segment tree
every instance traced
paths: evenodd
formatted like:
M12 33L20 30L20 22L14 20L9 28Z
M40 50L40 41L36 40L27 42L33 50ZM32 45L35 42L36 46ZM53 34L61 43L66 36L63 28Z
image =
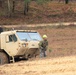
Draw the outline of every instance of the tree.
M29 5L31 1L34 1L40 4L46 3L47 2L51 0L24 0L24 15L26 15L28 13L29 9ZM8 6L8 12L10 17L11 15L11 13L14 12L15 7L16 3L15 5L15 0L10 1L12 0L7 0ZM13 5L11 7L11 2Z
M2 0L0 0L0 7L2 7Z
M13 1L12 13L13 12L14 14L15 6L15 1Z
M29 4L31 0L24 0L24 14L25 16L28 12L29 8Z
M8 8L9 16L11 16L11 9L10 0L8 0Z
M65 4L68 4L69 2L69 0L65 0Z
M24 0L24 15L26 15L28 13L29 9L29 3L32 1L34 1L38 3L38 4L42 4L47 2L51 0Z

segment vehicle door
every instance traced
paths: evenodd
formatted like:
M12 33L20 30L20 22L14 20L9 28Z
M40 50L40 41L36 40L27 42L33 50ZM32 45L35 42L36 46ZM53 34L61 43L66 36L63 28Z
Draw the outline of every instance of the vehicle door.
M7 35L6 38L6 49L7 53L11 56L15 56L17 52L18 44L17 38L15 34L9 34L11 35Z

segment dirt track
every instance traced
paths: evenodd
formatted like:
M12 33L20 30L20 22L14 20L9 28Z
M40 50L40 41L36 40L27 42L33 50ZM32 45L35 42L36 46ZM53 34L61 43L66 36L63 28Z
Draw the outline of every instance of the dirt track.
M0 75L76 75L76 66L75 68L76 64L76 56L72 56L68 57L56 58L48 58L40 59L25 61L26 62L22 61L17 63L6 65L0 66Z
M76 66L75 68L76 64L76 27L64 27L58 28L60 27L57 27L53 28L46 28L42 29L44 28L41 29L41 28L37 30L39 31L41 35L46 34L47 34L49 43L49 49L51 49L51 53L48 49L47 54L48 54L47 58L44 58L42 59L38 57L37 58L33 58L27 61L23 61L17 62L13 64L14 63L10 64L7 64L0 66L0 75L76 75Z

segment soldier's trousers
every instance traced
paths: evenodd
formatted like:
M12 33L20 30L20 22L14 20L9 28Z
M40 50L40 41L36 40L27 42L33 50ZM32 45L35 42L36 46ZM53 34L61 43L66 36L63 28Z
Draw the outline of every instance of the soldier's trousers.
M46 51L41 49L40 50L40 57L46 57Z

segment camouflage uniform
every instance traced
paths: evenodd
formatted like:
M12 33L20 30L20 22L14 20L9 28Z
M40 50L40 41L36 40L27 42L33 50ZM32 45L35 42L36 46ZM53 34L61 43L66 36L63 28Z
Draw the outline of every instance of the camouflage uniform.
M42 40L44 41L40 41L39 46L40 53L40 57L46 57L46 52L48 44L48 41L46 40Z

